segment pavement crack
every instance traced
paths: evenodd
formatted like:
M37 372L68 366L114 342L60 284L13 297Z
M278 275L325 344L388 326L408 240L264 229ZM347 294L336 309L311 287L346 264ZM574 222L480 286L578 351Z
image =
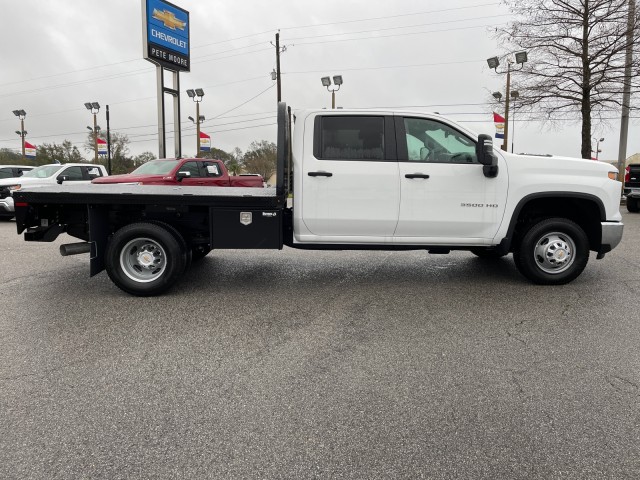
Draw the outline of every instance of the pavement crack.
M617 391L621 393L632 394L640 396L640 386L630 380L620 376L616 375L612 375L607 377L606 376L606 381Z
M527 342L525 340L514 334L508 330L506 332L508 338L511 338L521 343L526 346L527 344Z

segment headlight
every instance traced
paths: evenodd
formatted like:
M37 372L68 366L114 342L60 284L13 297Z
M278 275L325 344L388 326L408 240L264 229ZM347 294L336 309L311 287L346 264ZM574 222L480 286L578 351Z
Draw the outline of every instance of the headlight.
M21 185L19 184L15 185L12 185L8 187L10 192L16 191L21 189Z

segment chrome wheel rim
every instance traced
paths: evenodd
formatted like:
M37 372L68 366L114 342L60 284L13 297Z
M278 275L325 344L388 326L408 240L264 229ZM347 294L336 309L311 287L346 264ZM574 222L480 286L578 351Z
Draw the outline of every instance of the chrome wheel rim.
M558 274L563 272L570 268L574 262L576 249L575 243L569 235L559 232L552 232L544 234L536 243L534 249L534 258L538 267L544 272L550 274Z
M165 249L157 242L149 238L136 238L128 242L121 251L120 258L120 266L127 277L136 282L145 283L153 281L161 277L165 270L167 263Z

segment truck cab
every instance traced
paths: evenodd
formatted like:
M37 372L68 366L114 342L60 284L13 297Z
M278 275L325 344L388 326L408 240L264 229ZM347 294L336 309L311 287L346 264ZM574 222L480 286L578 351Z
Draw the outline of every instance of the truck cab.
M478 134L440 115L414 112L310 110L296 112L296 127L293 133L294 207L293 244L349 244L406 247L423 245L448 249L466 248L480 252L482 248L510 245L522 227L518 223L521 213L536 218L555 216L577 220L591 236L594 249L600 251L602 229L620 228L619 198L620 184L615 179L615 167L581 159L514 155L494 148L491 137ZM485 147L490 158L483 158ZM600 225L605 219L613 224Z

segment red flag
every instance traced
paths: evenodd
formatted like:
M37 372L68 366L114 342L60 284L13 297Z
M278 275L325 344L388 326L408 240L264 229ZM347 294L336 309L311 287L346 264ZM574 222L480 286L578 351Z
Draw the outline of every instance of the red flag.
M505 121L504 117L495 112L493 112L494 119L494 123L504 123Z

